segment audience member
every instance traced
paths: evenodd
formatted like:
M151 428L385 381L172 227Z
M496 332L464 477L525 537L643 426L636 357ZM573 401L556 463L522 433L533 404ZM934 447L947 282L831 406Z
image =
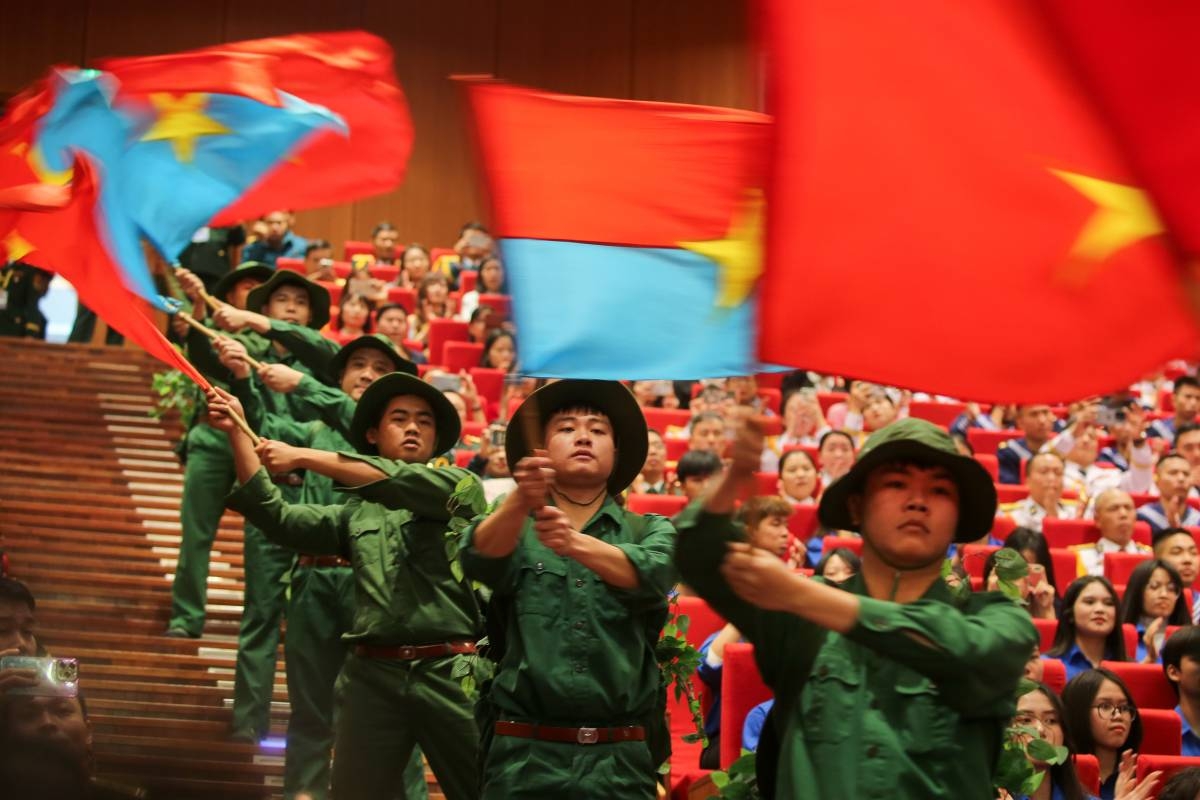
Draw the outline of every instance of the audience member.
M1183 592L1183 582L1178 572L1164 561L1153 559L1140 563L1131 573L1128 580L1123 601L1121 619L1122 623L1135 625L1138 635L1137 653L1130 658L1143 663L1155 663L1159 661L1167 626L1187 625L1191 622Z
M1019 526L1041 532L1044 519L1073 519L1083 516L1080 501L1064 498L1064 460L1058 453L1051 451L1038 453L1027 462L1026 483L1030 493L1027 497L1016 502L999 504L999 515L1008 517Z
M1143 728L1136 704L1121 678L1106 668L1088 669L1069 680L1062 693L1063 704L1067 713L1068 726L1074 740L1075 752L1097 756L1100 769L1100 799L1115 800L1118 780L1124 775L1126 782L1131 779L1136 767L1136 756L1142 742ZM1162 775L1159 771L1146 776L1142 783L1153 787ZM1141 797L1150 796L1147 790Z
M849 472L855 463L855 449L854 442L851 436L842 430L830 430L821 436L818 447L818 458L821 470L819 478L821 486L828 487L836 480Z
M1200 511L1188 504L1189 493L1192 487L1192 471L1187 459L1173 451L1161 457L1156 467L1154 480L1159 498L1156 502L1141 506L1136 512L1137 519L1148 523L1154 533L1170 528L1200 525Z
M1107 578L1096 576L1085 576L1072 581L1064 594L1061 613L1053 644L1045 655L1063 662L1069 679L1100 665L1103 660L1125 660L1124 636L1118 620L1119 599L1114 588Z
M307 250L308 241L293 232L294 217L291 211L277 210L268 213L261 219L265 226L265 232L263 236L244 246L242 253L242 260L264 263L274 267L279 257L304 258Z
M1155 420L1151 422L1146 431L1147 436L1166 440L1170 444L1174 443L1179 429L1186 425L1194 424L1198 413L1200 413L1200 382L1194 377L1185 375L1176 379L1172 392L1174 412L1172 418Z
M1103 575L1105 553L1149 553L1151 548L1133 540L1136 517L1134 501L1129 494L1118 489L1110 489L1100 494L1094 501L1094 517L1100 536L1094 544L1078 545L1072 548L1077 554L1080 575Z
M635 480L631 488L633 492L648 494L669 494L671 488L666 479L667 461L667 450L661 434L653 428L648 428L648 443L646 460L639 475Z
M996 453L999 466L999 483L1018 484L1020 480L1020 462L1032 458L1053 435L1055 418L1050 406L1042 404L1018 406L1016 425L1023 435L1019 438L1006 440L1000 444Z
M516 369L516 357L517 353L514 336L509 332L502 329L495 329L488 334L484 344L484 349L481 355L479 365L486 368L497 369L507 373L513 373Z
M469 321L473 313L479 306L479 298L481 294L488 294L501 295L507 294L507 282L503 267L499 258L490 255L482 263L479 270L476 288L464 293L461 299L458 315L459 320Z
M1181 719L1182 727L1181 755L1200 758L1200 708L1200 627L1189 625L1176 632L1165 641L1162 648L1161 659L1164 673L1180 701L1174 709Z

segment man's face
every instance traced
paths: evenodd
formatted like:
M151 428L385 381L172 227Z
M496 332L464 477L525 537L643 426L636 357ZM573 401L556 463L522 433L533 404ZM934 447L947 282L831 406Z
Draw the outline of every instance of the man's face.
M35 633L36 621L33 612L28 605L20 601L0 600L0 652L15 650L21 655L36 656L37 644Z
M1200 696L1200 660L1190 655L1182 655L1179 667L1167 666L1166 673L1168 679L1177 683L1181 694L1194 699Z
M497 447L490 452L487 458L487 463L485 469L485 477L494 478L498 478L509 477L511 474L505 450L501 447Z
M402 309L389 309L377 318L376 323L378 332L386 336L394 341L403 339L406 335L407 319Z
M579 409L569 409L553 415L547 423L545 430L546 449L556 473L555 482L562 486L598 487L607 481L613 470L616 453L613 431L607 416L601 413Z
M292 218L288 212L282 211L275 211L268 214L263 218L266 228L266 240L273 244L278 244L283 239L290 229Z
M376 259L382 259L391 260L395 258L397 244L399 236L398 231L392 230L383 230L374 236L372 243L374 248Z
M1119 545L1123 546L1131 540L1136 519L1135 505L1129 494L1118 490L1113 490L1103 493L1096 501L1095 520L1101 536Z
M1185 587L1192 587L1200 573L1200 553L1193 537L1187 533L1179 533L1168 537L1161 538L1156 542L1154 550L1155 556L1171 566L1179 573Z
M726 379L725 389L734 396L734 400L736 404L743 405L750 404L755 398L757 391L756 379L752 376L737 376Z
M781 557L786 553L789 534L787 517L774 515L763 518L753 530L747 533L751 544Z
M24 741L48 740L65 746L78 757L81 763L86 763L93 747L90 728L77 698L33 696L8 696L6 702L7 736Z
M1038 502L1044 504L1051 501L1056 502L1061 497L1063 490L1063 464L1057 457L1047 454L1041 454L1036 456L1027 463L1026 482L1032 497Z
M1181 436L1177 437L1175 443L1175 451L1185 458L1191 467L1196 467L1200 466L1200 430L1186 432Z
M1173 398L1176 414L1178 418L1190 421L1200 412L1200 388L1189 386L1181 386L1175 391Z
M647 380L637 380L632 385L631 390L640 405L645 406L651 405L657 397L655 393L655 382Z
M1017 417L1017 426L1028 440L1041 443L1049 439L1053 433L1054 415L1049 405L1030 405L1021 407Z
M944 559L947 549L954 539L959 515L959 488L948 471L940 467L924 467L902 464L884 464L874 469L866 478L863 494L850 497L850 511L868 545L880 555L885 563L896 568L915 568L924 567Z
M311 274L325 269L320 262L333 259L333 252L332 248L315 248L306 254L305 259L306 273Z
M436 424L434 415L428 402L422 398L414 395L398 395L388 402L377 427L368 429L366 439L378 448L379 454L385 458L412 463L425 463L433 457L436 438Z
M459 393L452 391L445 391L443 394L455 409L458 415L460 420L463 424L467 424L467 413L468 409L465 399Z
M424 276L428 273L430 265L429 258L421 249L411 248L404 253L403 262L403 267L405 270L408 278L413 284L418 284Z
M1097 428L1089 428L1076 438L1075 443L1067 456L1068 460L1086 469L1095 463L1099 454Z
M713 452L719 455L723 450L725 442L725 427L722 421L714 419L706 419L698 422L692 426L689 444L689 449L693 450Z
M266 315L271 318L284 321L303 326L309 323L312 311L308 292L300 286L286 284L277 288L270 296L264 310Z
M250 292L262 283L260 279L247 277L239 280L234 285L227 293L226 297L226 301L231 305L238 309L244 310L246 308L247 298Z
M711 475L703 476L690 476L681 480L680 485L684 495L689 501L694 500L702 495L713 482L719 478L722 473L719 471Z
M852 444L845 436L837 435L829 435L819 449L819 458L822 470L832 479L840 477L848 472L855 462L855 454Z
M648 441L647 458L642 472L654 475L660 475L665 468L667 452L665 444L661 436L655 432L648 432Z
M876 431L896 420L897 413L896 408L886 396L881 393L872 397L863 410L864 428L868 431Z
M353 353L347 361L342 375L340 384L342 391L356 401L360 399L364 391L378 378L393 371L394 365L390 358L374 347L363 347Z
M1156 469L1155 482L1159 490L1160 495L1164 497L1175 497L1186 495L1191 485L1191 469L1189 463L1182 457L1171 457L1161 462Z

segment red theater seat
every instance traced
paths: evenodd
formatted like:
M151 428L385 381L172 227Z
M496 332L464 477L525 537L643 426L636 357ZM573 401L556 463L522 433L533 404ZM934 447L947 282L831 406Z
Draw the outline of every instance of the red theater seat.
M1181 718L1171 709L1138 709L1143 726L1143 738L1139 751L1139 757L1144 754L1179 756L1181 751Z
M1112 671L1122 678L1139 709L1173 709L1179 702L1169 682L1164 675L1161 665L1155 664L1142 664L1129 662L1103 661L1102 666Z
M1162 771L1162 776L1159 788L1176 773L1185 769L1195 767L1200 767L1200 758L1192 757L1160 755L1147 753L1138 757L1137 764L1136 778L1139 783L1148 775L1156 771Z
M466 341L449 341L444 344L442 362L448 371L456 374L460 371L468 370L479 365L485 344Z
M469 342L468 324L460 321L442 318L434 318L429 321L428 339L428 358L430 363L444 364L444 344L449 341Z
M974 454L974 459L989 472L993 481L999 483L998 458L993 454Z
M971 428L967 432L968 442L975 454L995 454L1001 442L1011 439L1021 437L1021 432L1014 430L988 430Z
M281 257L276 259L276 270L286 270L295 272L301 275L306 275L307 271L304 259L298 258Z
M1061 548L1097 542L1099 538L1099 531L1093 520L1065 519L1045 519L1043 523L1043 534L1050 548ZM1139 521L1134 524L1133 540L1146 545L1151 545L1151 535L1148 523Z
M818 528L817 509L819 508L815 505L795 506L788 523L789 531L794 537L806 543Z
M1099 796L1100 789L1099 766L1097 757L1089 754L1077 754L1072 757L1075 765L1076 774L1083 789L1095 797Z
M1105 576L1114 584L1128 584L1131 573L1141 563L1153 558L1153 553L1105 553L1103 571Z
M1006 541L1010 533L1017 527L1015 522L1011 517L1005 516L997 516L994 520L990 535L996 539L1002 542Z
M816 395L823 415L828 414L829 409L836 404L845 402L848 398L848 393L842 392L817 392Z
M822 554L823 556L833 550L842 547L846 548L861 556L863 544L863 540L859 537L850 536L828 535L823 537L822 546Z
M978 544L967 544L961 548L961 561L969 576L982 578L984 566L990 554L1001 548L997 546Z
M654 513L669 517L675 515L685 507L688 501L686 497L682 496L629 493L626 504L629 511L636 513Z
M966 403L927 401L913 401L909 402L909 416L929 421L935 424L947 428L961 414L966 410Z
M643 408L643 412L648 427L655 429L664 436L669 428L685 428L689 425L691 418L691 412L680 409L666 409L651 407Z
M1052 647L1058 623L1056 620L1052 620L1037 618L1033 618L1032 621L1039 634L1039 653L1045 653Z
M1063 548L1052 548L1050 552L1053 565L1056 583L1055 588L1060 598L1064 595L1067 587L1078 575L1079 564L1077 555L1074 551Z
M363 241L353 240L345 240L343 246L343 256L346 261L350 261L354 255L373 255L375 251L372 243Z
M1065 666L1059 659L1041 659L1043 674L1041 682L1053 690L1056 694L1060 694L1066 683L1066 673Z
M747 643L736 643L726 646L722 677L721 710L720 767L726 770L741 754L741 732L747 715L755 706L772 698L772 692L764 683L755 662L753 646Z
M503 389L504 371L498 369L473 366L468 369L479 395L490 403L499 403Z

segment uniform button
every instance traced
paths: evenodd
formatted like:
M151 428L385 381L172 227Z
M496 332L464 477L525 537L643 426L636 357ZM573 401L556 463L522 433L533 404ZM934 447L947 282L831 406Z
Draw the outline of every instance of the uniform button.
M574 628L578 630L582 630L585 626L584 620L579 620L574 623Z
M585 584L585 581L582 579L577 579L575 582L575 586L578 588L582 588Z
M535 565L535 570L540 573L544 571L544 563L539 561Z
M871 745L866 749L865 753L868 758L875 758L878 754L878 747L875 745Z

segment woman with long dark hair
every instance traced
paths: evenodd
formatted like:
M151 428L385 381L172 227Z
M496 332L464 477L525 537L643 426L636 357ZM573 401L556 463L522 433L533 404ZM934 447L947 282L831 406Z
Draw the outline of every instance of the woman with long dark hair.
M1118 622L1119 599L1113 586L1106 578L1098 576L1084 576L1073 581L1064 594L1062 610L1053 645L1045 655L1062 661L1066 669L1068 680L1098 665L1104 660L1126 660L1122 630Z
M1068 682L1062 693L1067 723L1077 753L1094 755L1099 762L1101 800L1116 800L1118 776L1123 769L1132 772L1133 761L1142 742L1143 728L1136 704L1122 679L1110 670L1100 668L1085 671ZM1141 785L1126 785L1120 797L1138 796L1145 798L1162 773L1156 772L1145 777ZM1125 752L1132 755L1123 762Z
M1012 721L1015 726L1033 728L1042 739L1055 746L1066 746L1071 755L1075 754L1074 745L1067 721L1067 712L1062 702L1052 689L1038 682L1035 688L1018 698L1016 713ZM1046 773L1042 783L1036 790L1027 796L1026 800L1086 800L1089 796L1084 791L1077 776L1072 758L1068 758L1063 764L1051 765L1030 759L1035 771Z
M1163 560L1153 559L1139 564L1130 574L1123 602L1121 622L1136 625L1138 633L1138 646L1135 660L1144 663L1156 663L1160 661L1161 650L1167 625L1179 626L1191 624L1183 592L1183 581L1178 572Z

